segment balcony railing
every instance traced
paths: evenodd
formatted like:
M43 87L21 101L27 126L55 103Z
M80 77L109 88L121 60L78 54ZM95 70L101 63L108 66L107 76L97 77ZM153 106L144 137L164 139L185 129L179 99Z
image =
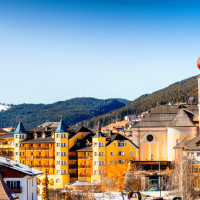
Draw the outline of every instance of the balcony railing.
M93 166L89 165L79 165L78 168L91 168Z
M42 150L46 150L53 151L54 149L53 148L45 147L25 147L27 148L24 147L19 149L23 151L24 150L37 150L35 151L39 150L38 151Z
M78 177L78 174L70 174L70 177Z
M68 168L77 168L78 166L74 164L73 166L72 164L68 166L70 167Z
M93 158L90 156L79 156L78 159L91 160Z
M22 188L21 187L19 188L12 188L11 190L15 193L22 193Z
M69 156L69 159L78 159L78 157L76 156Z
M55 159L55 156L35 156L34 159Z
M91 177L91 174L78 174L78 177L83 177L87 178Z
M34 167L39 168L55 168L55 165L33 165L33 169Z

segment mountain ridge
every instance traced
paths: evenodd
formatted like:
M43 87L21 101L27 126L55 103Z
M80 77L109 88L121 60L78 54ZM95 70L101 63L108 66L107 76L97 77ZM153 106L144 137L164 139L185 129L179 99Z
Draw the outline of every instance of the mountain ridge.
M150 94L146 94L142 95L124 107L110 112L111 113L103 114L105 115L95 117L85 122L86 126L91 128L95 126L98 121L102 124L100 125L105 126L112 122L116 119L120 119L122 120L126 115L139 114L145 111L149 110L157 105L162 105L166 104L170 102L188 102L189 97L193 97L193 103L197 103L198 90L197 83L197 76L195 76L176 82L164 88L154 92Z
M72 125L77 123L77 122L85 120L111 111L115 109L120 108L124 106L130 102L129 100L117 98L115 100L114 98L110 99L99 99L91 97L82 97L80 98L74 98L64 101L60 101L50 104L29 104L23 103L25 104L12 105L10 109L0 112L0 122L2 127L16 127L17 123L23 118L23 124L27 130L31 129L47 121L59 121L61 116L66 124L67 125Z

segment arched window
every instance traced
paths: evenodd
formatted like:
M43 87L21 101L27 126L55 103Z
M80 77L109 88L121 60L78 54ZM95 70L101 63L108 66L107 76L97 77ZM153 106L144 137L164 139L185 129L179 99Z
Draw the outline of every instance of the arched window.
M40 185L41 183L41 181L38 177L37 179L37 184Z
M61 182L59 178L58 178L55 180L56 184L60 184Z
M51 178L50 181L50 185L53 186L54 184L54 179Z

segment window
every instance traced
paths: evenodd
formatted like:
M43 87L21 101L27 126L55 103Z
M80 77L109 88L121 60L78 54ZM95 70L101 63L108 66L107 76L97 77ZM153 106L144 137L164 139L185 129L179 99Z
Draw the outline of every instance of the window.
M98 156L98 152L95 151L94 154L94 156Z
M17 133L15 136L15 139L18 139L19 137L19 135Z
M124 156L125 155L124 151L118 151L118 156Z
M22 139L25 139L25 135L22 135Z
M103 142L99 142L99 147L104 147L104 143Z
M22 146L22 144L20 144L20 149Z
M111 159L110 164L113 165L114 163L113 159L112 161Z
M94 170L94 173L92 174L97 175L99 174L99 171L98 170Z
M200 153L197 153L197 156L200 156Z
M66 138L66 134L61 134L61 138Z
M61 174L64 175L62 174L67 174L67 170L61 170Z
M57 184L61 183L60 179L58 178L57 177L56 182Z
M61 147L66 147L66 143L61 143Z
M118 147L124 147L124 142L118 142Z
M99 152L99 156L105 156L105 152L101 151Z
M56 147L60 147L60 143L56 143Z
M60 161L56 161L56 165L60 165Z
M19 155L22 156L22 152L19 152Z
M98 161L94 161L94 165L98 166L96 165L98 165Z
M7 183L8 187L12 189L16 188L20 188L20 181L7 181Z
M125 161L123 160L118 160L118 163L121 164L125 163Z
M56 134L56 138L60 138L60 134Z
M129 152L130 156L133 156L133 151L131 151Z
M127 146L127 142L125 142L125 146Z
M105 165L105 161L99 161L99 166L104 166Z
M60 152L56 152L56 156L60 156Z
M190 156L190 153L188 151L187 156Z
M61 165L67 165L67 162L65 161L61 161Z
M110 153L110 156L114 156L114 152L112 150Z
M61 152L61 156L66 156L66 152Z
M15 143L15 147L19 147L19 144L17 143Z
M18 156L19 154L19 152L15 152L15 156Z
M60 174L60 170L56 170L56 174Z
M93 146L96 147L98 147L98 143L96 142L94 142Z

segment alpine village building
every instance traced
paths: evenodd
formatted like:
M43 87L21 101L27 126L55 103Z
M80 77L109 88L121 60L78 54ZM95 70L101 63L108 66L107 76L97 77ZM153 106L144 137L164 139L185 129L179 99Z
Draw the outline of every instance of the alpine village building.
M32 167L48 174L50 184L50 188L63 188L68 184L74 182L77 180L84 179L89 182L100 184L101 182L101 177L103 173L103 167L116 163L123 163L127 161L136 159L136 151L138 148L133 142L120 134L114 133L102 134L101 131L100 125L98 125L98 130L96 134L92 133L89 129L81 126L75 126L67 127L61 118L61 122L47 122L35 128L30 131L26 131L21 121L19 123L14 133L14 159L15 161ZM37 187L38 193L38 197L42 195L44 175L38 178L38 183Z

